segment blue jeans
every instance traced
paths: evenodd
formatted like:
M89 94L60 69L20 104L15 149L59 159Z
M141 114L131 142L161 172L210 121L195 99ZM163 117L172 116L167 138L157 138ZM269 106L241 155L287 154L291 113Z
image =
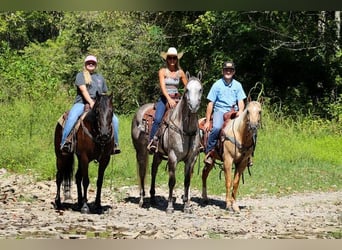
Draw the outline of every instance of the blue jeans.
M208 139L206 150L205 152L207 153L214 149L216 145L220 132L224 122L223 118L224 112L216 111L213 114L213 127L209 134Z
M61 145L62 146L64 145L67 137L73 128L76 123L78 119L82 114L84 110L84 106L86 106L82 103L75 103L70 110L64 127L62 136ZM112 122L113 120L114 138L115 142L118 146L119 142L118 136L119 122L117 116L113 114Z
M156 109L154 121L152 126L150 136L150 140L152 140L158 129L165 113L167 100L165 97L166 96L161 96L158 100L156 104Z

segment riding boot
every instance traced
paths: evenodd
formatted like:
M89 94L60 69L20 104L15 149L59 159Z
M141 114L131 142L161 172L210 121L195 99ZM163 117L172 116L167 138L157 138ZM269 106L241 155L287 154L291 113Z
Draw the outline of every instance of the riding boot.
M115 143L113 148L112 155L113 155L121 153L121 151L118 144L116 143Z
M158 144L158 138L154 137L149 143L147 147L147 148L150 153L154 153L157 152Z
M211 166L214 162L213 155L213 150L212 150L208 152L205 157L204 162L206 164Z
M67 139L63 145L61 145L60 150L64 153L72 153L72 145L71 141L68 140Z

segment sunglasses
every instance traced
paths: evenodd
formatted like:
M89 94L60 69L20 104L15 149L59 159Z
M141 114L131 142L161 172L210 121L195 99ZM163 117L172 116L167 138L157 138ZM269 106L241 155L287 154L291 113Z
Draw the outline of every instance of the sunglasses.
M175 56L168 56L167 59L170 60L177 60L177 57Z
M85 63L87 64L85 65L95 65L96 67L96 62L90 61Z
M229 72L234 72L236 70L232 68L225 68L222 70Z

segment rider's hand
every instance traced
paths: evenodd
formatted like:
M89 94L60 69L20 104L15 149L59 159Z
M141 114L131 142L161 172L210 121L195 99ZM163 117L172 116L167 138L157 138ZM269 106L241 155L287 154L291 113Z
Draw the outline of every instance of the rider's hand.
M204 130L208 132L209 130L210 125L210 121L206 121L204 125Z
M89 104L91 109L93 108L95 102L92 100L91 101Z
M174 108L176 105L176 104L175 100L171 99L168 101L170 108Z

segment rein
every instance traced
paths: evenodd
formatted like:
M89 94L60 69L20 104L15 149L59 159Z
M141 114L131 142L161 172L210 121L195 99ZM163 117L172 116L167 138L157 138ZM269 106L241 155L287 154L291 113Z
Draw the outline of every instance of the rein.
M236 141L236 137L234 129L234 125L236 120L234 118L233 122L232 129L234 136L235 137L227 136L227 134L224 138L224 140L228 140L229 141L235 145L235 150L236 148L238 149L243 153L247 151L251 148L253 147L253 152L256 145L256 133L253 133L252 138L252 143L251 145L246 147L237 140Z
M174 121L171 120L171 123L173 124L166 123L169 128L182 135L183 136L195 136L197 132L197 129L191 132L181 131L183 130L179 128L174 122Z

